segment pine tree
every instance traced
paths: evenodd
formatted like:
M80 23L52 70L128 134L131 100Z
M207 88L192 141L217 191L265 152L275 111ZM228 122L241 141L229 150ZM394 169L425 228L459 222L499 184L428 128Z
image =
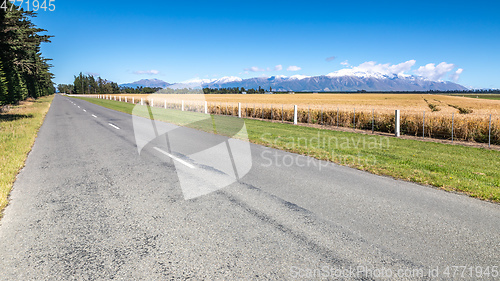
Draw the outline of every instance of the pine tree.
M2 62L0 58L0 106L7 103L7 98L8 94L7 89L7 84L4 71L3 70Z
M31 22L30 17L34 17L35 13L22 10L24 9L17 10L17 5L10 10L11 3L7 2L9 7L8 12L0 8L0 51L0 60L2 63L2 71L4 79L1 99L3 103L15 103L28 97L36 98L53 93L54 89L52 80L53 76L49 70L50 66L47 62L48 60L42 57L40 50L40 44L46 42L50 42L50 36L38 34L41 32L45 32L46 30L38 28Z

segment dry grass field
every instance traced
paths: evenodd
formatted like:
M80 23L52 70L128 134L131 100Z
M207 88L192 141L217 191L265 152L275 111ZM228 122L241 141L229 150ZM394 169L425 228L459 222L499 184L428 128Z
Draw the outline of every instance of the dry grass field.
M237 103L242 102L242 117L272 120L286 122L293 122L293 105L298 105L298 122L303 123L323 125L333 127L344 127L390 133L394 133L394 109L401 109L401 134L443 139L449 139L496 144L500 144L500 100L491 100L478 98L427 94L352 94L304 94L220 95L173 94L131 95L117 95L115 99L130 102L139 103L141 98L147 103L164 108L166 99L168 108L180 109L183 100L185 110L201 112L204 110L204 100L208 102L208 111L213 114L230 115L238 115ZM491 127L488 119L492 113Z
M275 94L243 95L239 94L217 95L197 95L191 94L181 95L177 94L163 95L151 95L129 94L120 96L138 99L150 96L162 100L166 99L173 102L188 101L199 101L202 99L214 104L234 104L240 102L249 107L265 105L279 107L282 105L286 108L290 108L294 105L301 107L309 107L312 109L334 109L338 108L346 110L355 108L360 111L371 111L373 109L378 112L387 111L392 111L396 109L403 111L424 111L431 112L433 107L436 113L447 113L460 112L459 108L473 111L469 114L500 114L500 100L489 100L477 98L453 96L424 94L354 94Z

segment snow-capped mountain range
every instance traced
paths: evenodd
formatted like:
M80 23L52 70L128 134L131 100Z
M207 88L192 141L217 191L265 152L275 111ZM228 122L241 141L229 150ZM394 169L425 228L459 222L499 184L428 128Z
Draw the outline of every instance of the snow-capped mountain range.
M248 89L252 88L256 89L260 87L267 90L271 88L274 91L315 91L319 92L328 91L340 91L344 92L365 90L368 91L423 91L434 90L438 91L457 90L468 90L467 88L459 84L448 81L433 81L419 76L409 75L401 73L397 74L387 74L372 72L353 71L347 72L338 71L326 75L318 76L295 75L290 77L284 76L260 77L245 79L232 76L223 77L218 79L194 79L179 83L170 84L166 87L175 89L186 88L219 88L236 87ZM130 84L136 84L136 82Z
M150 87L154 88L156 87L165 88L171 85L173 85L162 80L156 79L143 79L141 80L130 83L120 84L120 86L126 87L130 87L134 88L139 87Z

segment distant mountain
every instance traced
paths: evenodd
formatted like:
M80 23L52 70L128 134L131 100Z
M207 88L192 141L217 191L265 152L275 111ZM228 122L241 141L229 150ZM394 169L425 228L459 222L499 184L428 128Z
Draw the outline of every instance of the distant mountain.
M173 84L171 84L166 82L158 79L143 79L135 82L123 84L120 84L120 86L126 87L130 87L134 88L139 87L149 87L153 88L156 87L165 88L171 85Z
M319 76L313 76L295 75L290 77L284 76L260 77L245 79L233 76L216 79L195 79L179 83L172 84L156 79L145 79L131 83L119 85L130 87L156 87L178 89L186 88L199 89L207 87L212 88L243 87L247 89L253 88L256 89L260 87L266 90L270 88L274 91L314 91L319 92L332 91L353 92L364 90L368 92L373 91L426 91L433 90L437 91L460 90L467 90L469 89L459 84L447 81L434 81L418 76L402 74L389 74L358 72L342 73L344 72L336 72L325 75Z
M235 79L232 81L220 81L218 80L202 83L203 87L217 88L230 87L258 88L259 86L266 90L271 88L275 91L354 91L364 90L368 91L423 91L434 90L438 91L457 90L468 90L466 87L452 82L442 81L432 81L420 77L408 75L397 75L393 74L389 75L364 75L360 73L356 75L340 76L333 74L311 77L307 76L297 75L289 77L284 76L262 77L239 80Z
M228 76L217 79L194 79L179 83L171 84L173 85L168 86L168 88L177 89L190 88L195 89L199 89L207 87L213 87L210 85L223 85L231 83L238 83L244 81L241 78L232 76ZM223 87L228 87L226 86L220 86ZM232 86L235 87L237 86Z

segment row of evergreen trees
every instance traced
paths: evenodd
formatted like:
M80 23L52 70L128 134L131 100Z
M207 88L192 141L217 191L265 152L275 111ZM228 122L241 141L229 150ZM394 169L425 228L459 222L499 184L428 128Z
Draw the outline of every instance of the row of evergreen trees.
M255 94L263 94L266 92L260 85L258 89L249 88L251 89L246 89L243 87L239 88L239 87L230 88L232 87L224 88L203 88L203 93L206 94L236 94L240 93ZM272 88L270 88L269 91L272 92Z
M40 50L41 43L50 42L51 36L39 34L46 31L37 27L29 20L37 15L30 11L18 10L17 5L10 9L11 3L7 1L7 9L0 9L0 105L5 104L15 104L30 97L35 98L55 93L55 89L52 81L53 75L48 69L52 66L47 62L50 60L43 57Z
M73 94L113 94L120 93L120 88L117 83L112 82L107 80L100 77L95 78L94 76L90 75L85 75L81 72L78 76L74 76L74 80L73 84L58 84L58 91L62 93Z
M73 84L60 84L57 86L59 93L76 94L111 94L126 93L145 94L149 94L154 93L160 90L162 88L142 87L138 87L134 88L130 87L120 87L117 83L109 81L100 77L95 78L93 75L85 75L81 72L78 76L74 76L74 80Z

